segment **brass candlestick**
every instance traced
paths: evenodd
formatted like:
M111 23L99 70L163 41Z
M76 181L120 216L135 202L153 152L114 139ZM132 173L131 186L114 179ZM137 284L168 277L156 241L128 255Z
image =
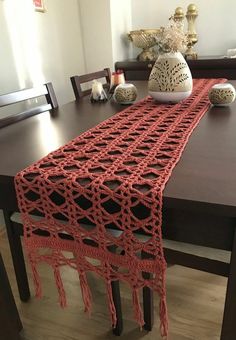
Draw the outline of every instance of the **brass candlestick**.
M195 21L198 15L196 5L192 4L190 4L187 9L187 12L186 17L188 22L188 26L187 39L188 37L187 49L185 53L186 57L190 59L197 59L198 56L196 52L193 51L193 47L196 43L198 41L197 36L195 29Z

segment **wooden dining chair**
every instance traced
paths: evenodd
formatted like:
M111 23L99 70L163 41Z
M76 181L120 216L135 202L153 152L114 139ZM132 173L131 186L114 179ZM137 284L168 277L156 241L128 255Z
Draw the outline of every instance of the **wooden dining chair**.
M104 89L105 89L109 90L110 86L111 78L111 73L109 68L104 68L103 70L87 74L81 75L80 76L76 75L71 77L71 82L75 96L76 100L79 100L80 98L91 94L91 86L89 89L83 90L82 87L83 84L88 83L95 79L100 79L105 78L106 82L103 85Z
M26 109L20 112L10 114L2 118L0 117L0 128L4 127L11 124L38 114L52 109L56 109L58 106L58 104L54 90L51 81L41 86L32 88L25 89L10 93L6 94L0 95L0 107L4 107L9 105L16 104L22 102L26 102ZM27 105L29 103L26 101L44 96L46 100L46 104L41 104L36 106L31 105Z
M2 118L0 117L0 128L4 128L9 125L30 117L52 109L57 109L58 104L52 83L50 82L41 86L25 89L10 93L0 95L0 107L4 107L19 103L23 103L24 110L16 113L10 113ZM6 208L3 212L9 240L11 253L16 274L17 282L21 300L26 302L29 298L29 286L25 279L27 276L25 268L22 264L24 261L20 237L23 233L23 229L21 224L16 224L10 219L14 216L14 212L10 211ZM34 104L29 105L28 101L33 99L37 99ZM41 103L40 97L45 97L44 104L39 104L38 101Z

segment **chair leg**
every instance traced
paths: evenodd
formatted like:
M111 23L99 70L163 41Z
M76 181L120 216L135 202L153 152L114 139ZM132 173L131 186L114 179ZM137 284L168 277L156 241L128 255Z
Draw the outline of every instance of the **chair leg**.
M144 325L144 329L148 331L151 331L153 326L154 318L154 309L153 292L150 288L146 287L144 287L143 290L143 302L144 320L145 324ZM143 251L142 250L141 256L143 259L147 259L151 256ZM145 272L142 273L143 278L148 279L150 278L152 274Z
M116 281L112 281L111 286L112 284L112 291L113 299L116 311L117 321L116 327L113 330L113 334L119 336L120 336L123 330L123 326L122 311L121 304L120 291L119 282L118 280Z
M116 326L113 330L113 334L117 336L119 336L122 334L123 328L122 308L121 304L120 289L119 281L117 280L111 282L112 290L112 295L116 311L117 321ZM116 252L116 248L118 248L114 245L113 245L109 247L109 250L114 253Z
M25 264L21 241L20 236L20 234L15 231L14 230L12 220L11 222L10 217L11 213L5 210L3 212L6 226L9 243L15 272L18 289L21 301L25 302L29 300L30 296L30 292L27 274Z

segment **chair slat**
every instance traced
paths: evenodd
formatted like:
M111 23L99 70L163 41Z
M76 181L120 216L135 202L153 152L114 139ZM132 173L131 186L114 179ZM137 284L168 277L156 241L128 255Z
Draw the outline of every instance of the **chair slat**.
M75 96L76 100L78 100L82 97L89 95L91 93L91 89L83 90L82 89L81 85L85 83L89 82L95 79L105 78L107 83L103 84L103 87L109 89L110 87L111 75L110 68L106 68L103 70L87 74L81 75L80 76L76 75L71 77L71 82Z
M45 95L49 92L48 91L45 85L35 88L26 89L11 93L10 93L0 96L0 107L5 106L16 103L20 102L37 97Z
M51 104L46 104L38 107L32 108L23 112L17 113L7 117L0 119L0 128L4 127L11 124L25 119L38 114L48 111L53 108L52 107Z
M34 88L26 89L6 94L0 96L0 107L2 107L21 102L31 99L40 97L44 95L48 104L43 104L26 110L22 112L11 114L6 117L0 119L0 128L4 127L11 124L32 116L52 109L56 109L58 107L58 103L56 97L52 84L50 82L43 85Z

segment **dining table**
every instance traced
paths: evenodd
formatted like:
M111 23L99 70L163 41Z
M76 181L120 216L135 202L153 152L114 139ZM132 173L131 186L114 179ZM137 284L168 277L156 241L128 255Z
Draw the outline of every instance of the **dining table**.
M165 249L166 262L175 263L188 267L228 277L223 319L220 340L236 340L236 236L235 232L236 224L236 102L226 106L211 106L193 132L180 159L167 183L163 193L163 215L162 232L164 239L195 245L227 251L231 252L230 263L194 255L170 249ZM125 108L125 106L117 103L112 99L105 102L91 103L89 96L61 105L58 109L45 112L0 129L0 209L10 212L19 210L16 197L14 178L18 172L55 150L74 138ZM137 101L148 95L147 81L134 81L138 94ZM149 309L150 329L153 322L152 294L147 291L147 298ZM231 84L236 86L236 81L231 80Z

